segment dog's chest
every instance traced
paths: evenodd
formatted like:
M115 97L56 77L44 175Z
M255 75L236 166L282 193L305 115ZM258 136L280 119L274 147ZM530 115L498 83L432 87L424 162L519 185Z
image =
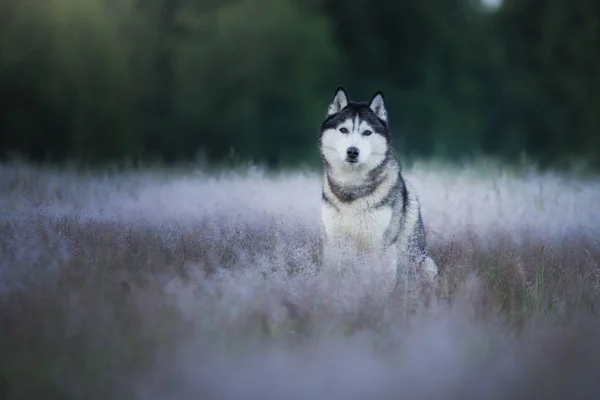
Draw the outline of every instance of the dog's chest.
M326 236L329 239L345 242L349 241L361 250L374 250L383 246L385 234L390 224L392 216L392 211L389 207L385 207L378 209L358 209L351 207L341 207L338 211L327 206L323 206L322 213L322 218Z

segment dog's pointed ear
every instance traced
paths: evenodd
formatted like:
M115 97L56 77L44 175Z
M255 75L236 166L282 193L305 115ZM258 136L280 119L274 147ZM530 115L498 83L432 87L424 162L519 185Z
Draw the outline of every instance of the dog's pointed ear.
M383 94L381 91L378 91L373 97L370 102L369 107L376 115L379 118L387 123L388 121L387 111L385 106Z
M338 87L331 103L329 106L327 114L330 116L335 114L342 110L342 109L348 105L348 97L343 87Z

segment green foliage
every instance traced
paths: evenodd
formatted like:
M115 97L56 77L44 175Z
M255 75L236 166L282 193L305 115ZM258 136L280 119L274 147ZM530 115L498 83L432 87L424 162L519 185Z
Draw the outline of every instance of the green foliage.
M213 10L195 13L191 8L183 8L180 17L188 35L177 43L175 104L177 131L182 131L193 148L207 148L210 158L220 158L228 154L231 148L244 157L259 156L270 164L279 164L291 160L298 161L314 151L319 120L324 114L331 91L330 84L335 77L331 72L335 70L338 55L330 37L326 20L302 10L293 0L243 0L229 3Z
M503 50L504 62L498 66L506 91L501 101L503 108L511 110L507 115L513 122L513 131L517 131L523 139L524 149L545 163L566 162L579 158L600 167L600 115L598 111L600 104L600 79L597 73L600 67L600 3L589 0L579 0L571 2L530 0L524 1L506 0L506 4L494 19L497 34Z
M56 159L71 157L94 161L126 156L137 144L136 132L132 130L131 112L134 98L127 59L129 49L119 36L119 28L106 2L95 0L50 0L43 2L32 0L21 0L13 5L10 17L2 28L1 40L0 79L3 94L6 98L3 109L3 133L8 146L39 158Z
M441 0L431 3L417 0L369 2L365 0L214 0L208 1L178 0L46 0L1 0L0 9L0 91L5 99L0 107L0 154L18 153L38 160L99 162L132 159L172 161L190 160L202 155L211 163L233 158L281 166L316 160L316 133L333 91L339 84L347 87L354 98L365 98L382 89L386 95L395 143L403 154L455 158L489 155L517 161L525 155L545 165L566 165L574 162L600 166L600 94L600 80L596 72L600 66L600 4L592 0L505 0L498 11L485 10L477 0Z

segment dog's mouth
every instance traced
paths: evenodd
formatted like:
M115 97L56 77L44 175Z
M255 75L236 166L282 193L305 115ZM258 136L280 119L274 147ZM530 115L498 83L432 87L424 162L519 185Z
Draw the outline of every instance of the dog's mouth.
M358 164L358 159L347 158L346 161L347 163L351 165L355 165Z

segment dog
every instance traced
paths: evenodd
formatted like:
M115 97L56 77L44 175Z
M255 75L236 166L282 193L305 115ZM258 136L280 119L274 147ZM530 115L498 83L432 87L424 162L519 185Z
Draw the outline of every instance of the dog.
M365 254L385 255L388 265L382 267L394 288L400 280L402 266L408 280L411 271L427 281L434 282L438 274L437 264L428 256L426 249L426 236L418 198L413 187L402 177L402 169L392 146L387 113L383 93L379 90L368 103L350 101L344 88L338 87L320 129L318 145L321 160L324 166L321 215L323 268L338 270L344 269L340 258L350 250L356 251L358 255Z

